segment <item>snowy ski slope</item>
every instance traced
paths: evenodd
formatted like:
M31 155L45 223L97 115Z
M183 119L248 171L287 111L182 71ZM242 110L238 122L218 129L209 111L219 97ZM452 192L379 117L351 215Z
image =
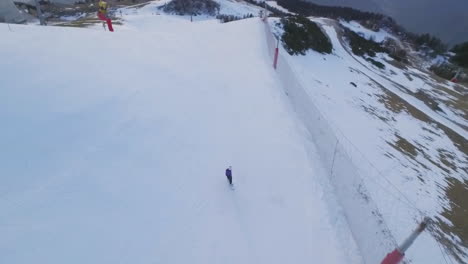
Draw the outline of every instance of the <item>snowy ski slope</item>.
M2 127L0 135L0 263L320 263L363 263L339 207L334 199L319 159L279 86L266 49L264 29L258 18L223 24L213 21L191 23L183 18L153 14L154 4L126 15L124 25L115 27L116 33L103 32L99 26L87 29L12 25L12 32L0 25L0 35L9 37L0 40L0 120ZM232 166L236 191L228 189L224 168Z

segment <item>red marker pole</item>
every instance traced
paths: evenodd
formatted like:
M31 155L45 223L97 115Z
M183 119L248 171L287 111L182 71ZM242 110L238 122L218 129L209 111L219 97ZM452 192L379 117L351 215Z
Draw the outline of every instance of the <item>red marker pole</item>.
M98 13L97 14L99 19L106 22L108 27L109 31L113 32L114 31L113 28L111 19L109 18L105 15L98 11Z
M404 254L400 253L397 248L393 252L389 253L381 263L382 264L396 264L400 263L403 258L404 258Z
M428 223L429 219L430 218L425 218L420 224L416 230L399 246L393 251L387 255L383 261L382 260L381 264L397 264L401 262L401 261L404 257L405 253L407 250L413 243L426 227Z
M451 82L458 83L458 76L459 76L461 71L459 70L456 74L451 80Z
M274 61L273 66L275 70L277 67L279 52L279 38L277 41L277 45L275 51L274 57Z

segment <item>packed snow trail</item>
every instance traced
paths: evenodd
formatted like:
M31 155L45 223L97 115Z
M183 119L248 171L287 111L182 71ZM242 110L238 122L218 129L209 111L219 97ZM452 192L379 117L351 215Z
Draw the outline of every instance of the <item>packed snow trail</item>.
M322 183L325 173L310 145L279 87L266 50L263 26L257 18L225 24L209 21L194 23L171 16L152 16L147 14L128 16L125 26L116 26L113 35L102 30L28 26L13 26L13 33L1 26L0 57L0 121L2 125L0 132L0 234L0 263L269 263L363 263L339 209L330 206L331 189ZM229 189L224 172L228 165L233 165L234 192Z

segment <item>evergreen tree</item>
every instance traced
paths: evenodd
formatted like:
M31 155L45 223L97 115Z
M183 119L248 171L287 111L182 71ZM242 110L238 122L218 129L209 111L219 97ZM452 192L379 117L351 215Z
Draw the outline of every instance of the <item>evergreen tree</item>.
M451 50L456 55L450 60L454 63L457 64L462 67L468 68L468 42L467 42L457 45Z
M369 40L359 35L355 32L345 28L345 36L349 42L350 45L353 53L356 55L361 56L367 55L371 57L375 57L376 53L383 52L389 53L387 49L380 44L376 42L371 39Z
M284 32L282 36L282 41L285 45L285 48L289 54L293 55L298 54L305 55L307 50L311 49L321 53L326 53L328 54L332 52L332 44L327 36L316 23L309 20L308 18L300 16L294 16L281 19L283 26Z
M440 39L427 33L425 34L419 35L415 40L415 44L419 46L419 48L423 47L427 47L433 50L437 54L441 54L447 51L447 45L443 43Z

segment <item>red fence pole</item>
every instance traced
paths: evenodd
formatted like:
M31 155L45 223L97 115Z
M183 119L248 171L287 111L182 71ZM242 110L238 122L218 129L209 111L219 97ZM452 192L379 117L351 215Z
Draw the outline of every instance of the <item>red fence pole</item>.
M400 253L397 248L393 252L389 253L381 263L382 264L396 264L400 263L400 261L404 258L404 254Z
M459 70L451 80L451 82L458 83L458 78L461 72L461 70Z
M113 28L111 19L109 18L105 15L98 11L97 15L99 19L106 22L108 27L109 31L113 32L114 31Z
M274 61L273 66L275 70L277 67L279 52L279 40L278 38L277 45L275 51L274 57Z
M397 264L401 262L401 261L404 257L406 250L412 245L415 240L427 226L429 219L430 218L425 218L420 224L418 227L404 242L393 251L387 255L381 263L382 264Z

